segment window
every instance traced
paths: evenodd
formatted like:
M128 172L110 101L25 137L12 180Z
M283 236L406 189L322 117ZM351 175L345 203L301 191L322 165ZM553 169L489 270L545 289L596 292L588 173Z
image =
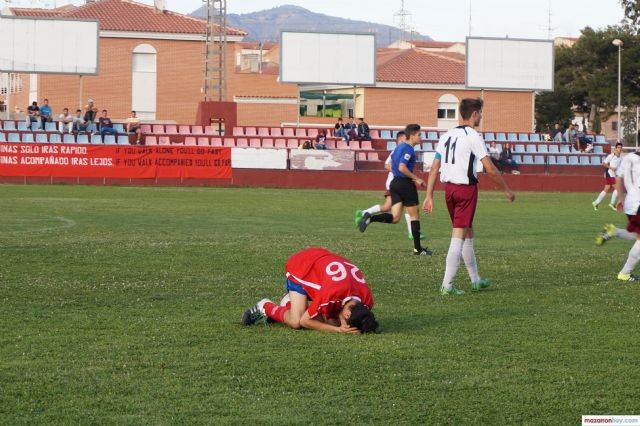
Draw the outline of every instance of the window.
M156 95L157 87L156 64L156 51L154 47L148 44L140 44L133 49L132 60L132 110L136 111L139 118L145 120L156 120Z
M438 101L437 114L438 120L457 120L458 100L454 95L449 94L445 94L440 97Z
M611 127L612 131L617 131L618 129L618 121L612 121L611 123Z

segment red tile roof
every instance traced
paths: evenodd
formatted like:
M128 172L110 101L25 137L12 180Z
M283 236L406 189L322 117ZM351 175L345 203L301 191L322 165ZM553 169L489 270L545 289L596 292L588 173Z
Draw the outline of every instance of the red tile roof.
M434 40L413 40L407 42L411 44L415 47L420 48L449 48L455 44L462 43L460 42L432 41Z
M97 0L77 7L64 7L53 9L11 8L12 12L17 16L52 17L98 20L100 24L100 29L110 31L140 32L163 33L196 34L204 34L206 27L206 21L169 11L157 12L154 7L129 0ZM227 35L238 36L243 36L248 33L228 26Z
M465 64L464 60L453 58L452 55L423 51L416 49L380 49L377 56L377 81L416 84L465 84Z

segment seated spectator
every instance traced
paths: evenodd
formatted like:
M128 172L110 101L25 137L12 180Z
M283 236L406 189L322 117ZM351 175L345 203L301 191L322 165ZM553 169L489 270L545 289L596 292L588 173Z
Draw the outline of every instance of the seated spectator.
M53 112L51 106L49 106L49 102L48 99L44 99L43 104L40 108L40 114L42 122L50 122L53 120L52 116Z
M576 143L577 139L576 140L577 133L575 129L574 124L570 124L567 129L564 135L564 139L563 143L569 145L572 150L577 147Z
M126 124L126 133L136 133L136 139L135 144L141 144L141 130L140 121L137 115L136 111L131 111L131 116L127 119Z
M513 154L509 143L505 143L504 147L499 157L499 162L502 167L506 170L511 170L512 174L517 174L521 173L517 170L518 167L516 162L513 158Z
M357 126L354 121L354 117L349 117L349 121L348 123L344 125L345 130L347 135L345 139L348 143L351 139L355 139L357 136Z
M501 152L497 147L496 142L492 141L488 149L488 152L491 160L494 165L499 170L501 170L500 156Z
M77 133L78 132L83 132L87 131L87 127L88 125L85 121L82 115L82 111L81 109L77 109L76 111L76 115L72 117L72 131Z
M311 140L307 140L302 143L302 144L298 146L298 149L305 150L310 149L314 149Z
M343 121L340 117L334 127L334 136L340 138L345 139L346 141L347 135Z
M117 131L113 128L113 124L111 120L107 115L107 110L102 110L102 115L98 121L99 127L99 131L102 137L107 134L116 135Z
M593 146L592 142L583 131L577 130L576 135L576 146L579 151L586 153L592 152L593 150Z
M322 150L327 149L326 145L327 131L324 129L320 129L317 136L316 137L313 145L314 149L320 149Z
M33 101L31 105L27 109L27 114L26 118L27 126L31 127L32 123L37 123L37 128L42 128L42 123L40 113L40 109L36 101Z
M370 140L370 130L368 124L364 121L363 117L358 119L357 132L357 137L359 141L368 140Z
M69 112L68 108L64 108L63 113L58 116L58 128L59 132L64 133L71 133L73 129L74 118Z
M556 142L562 142L563 138L563 133L559 123L554 124L554 129L551 134L551 139Z
M87 104L84 108L84 114L83 118L86 125L87 131L91 131L95 128L94 125L97 116L98 108L94 104L94 100L89 98Z

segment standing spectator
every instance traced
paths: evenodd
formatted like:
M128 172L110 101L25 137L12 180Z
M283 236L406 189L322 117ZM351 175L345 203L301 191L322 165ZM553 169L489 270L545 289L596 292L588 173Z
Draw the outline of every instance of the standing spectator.
M617 143L613 152L606 157L603 162L603 166L605 169L604 175L605 181L605 186L598 196L596 200L592 202L593 209L598 211L598 206L604 199L609 192L612 192L611 198L609 206L613 211L616 211L616 203L618 194L615 189L616 179L616 171L621 161L622 143Z
M86 131L88 126L83 117L81 108L76 110L76 115L72 117L72 131L77 133Z
M513 157L513 154L509 143L505 143L504 148L500 154L499 159L499 164L505 168L511 169L512 174L521 174L517 169L517 163Z
M64 108L63 113L58 116L58 128L59 132L64 133L71 133L73 129L74 118L69 112L68 108Z
M345 129L345 125L343 123L343 119L341 118L340 117L334 127L334 136L337 137L347 140L347 133Z
M439 139L428 180L426 196L423 205L423 210L428 214L433 212L433 193L439 171L441 180L445 185L445 200L452 224L451 240L446 260L445 271L440 292L443 296L465 294L452 286L462 257L470 277L472 290L477 291L484 289L491 284L490 280L482 279L479 274L474 249L474 241L473 222L476 209L478 192L476 170L476 161L480 160L491 179L503 190L506 199L510 202L515 201L515 196L488 158L484 141L475 128L481 123L483 100L467 98L461 101L459 109L463 125L451 129Z
M137 115L136 111L131 111L131 116L127 119L126 124L126 132L130 134L131 133L135 133L136 137L135 145L136 144L140 145L141 141L141 130L140 121Z
M43 101L43 105L40 108L40 114L42 122L51 122L53 118L52 117L53 112L48 100L46 97Z
M83 118L86 126L86 131L93 131L95 128L95 121L97 116L98 108L94 104L94 100L89 98L87 104L84 108L84 114Z
M117 131L113 128L113 124L111 120L107 115L107 110L102 110L102 115L98 121L99 127L99 131L102 137L107 134L116 135Z
M370 130L368 125L364 120L363 118L359 118L358 121L357 130L357 134L358 140L362 141L365 140L370 140Z
M40 109L37 102L33 101L31 105L27 109L27 114L26 118L27 126L30 127L32 126L32 123L37 123L37 128L42 128L42 125Z

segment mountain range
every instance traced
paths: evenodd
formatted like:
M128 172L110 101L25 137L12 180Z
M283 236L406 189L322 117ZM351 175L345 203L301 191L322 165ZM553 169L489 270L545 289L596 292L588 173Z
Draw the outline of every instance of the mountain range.
M285 5L274 8L245 14L227 14L227 25L249 32L244 40L259 42L279 42L280 32L286 30L317 32L338 32L371 33L376 34L376 47L385 47L401 38L402 31L396 27L341 17L337 17L313 12L302 7L290 5ZM405 32L404 39L423 40L431 40L431 38L414 32L410 34ZM201 18L207 18L206 6L202 6L190 15Z

